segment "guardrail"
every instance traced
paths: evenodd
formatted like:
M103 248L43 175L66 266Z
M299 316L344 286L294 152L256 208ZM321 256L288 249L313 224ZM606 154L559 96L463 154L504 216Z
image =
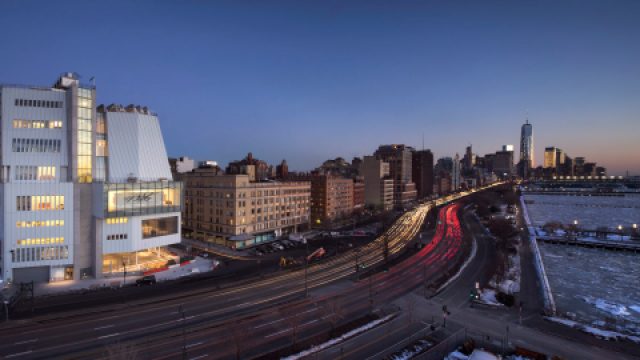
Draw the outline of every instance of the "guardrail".
M555 316L556 312L556 305L553 297L540 252L537 242L534 229L531 223L526 205L523 197L521 195L520 200L524 218L528 229L530 245L534 254L534 263L542 284L542 288L543 298L546 310Z

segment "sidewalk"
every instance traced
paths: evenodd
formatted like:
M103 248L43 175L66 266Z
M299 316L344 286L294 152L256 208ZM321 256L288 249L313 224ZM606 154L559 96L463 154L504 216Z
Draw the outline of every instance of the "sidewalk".
M123 283L124 277L122 273L107 278L79 280L72 280L35 284L34 293L36 297L42 296L63 294L110 287L121 287ZM218 263L214 260L197 257L193 261L182 266L178 265L172 268L154 274L158 281L166 281L198 273L212 271ZM126 278L126 285L134 284L136 280L142 277L142 275L135 275L127 273Z

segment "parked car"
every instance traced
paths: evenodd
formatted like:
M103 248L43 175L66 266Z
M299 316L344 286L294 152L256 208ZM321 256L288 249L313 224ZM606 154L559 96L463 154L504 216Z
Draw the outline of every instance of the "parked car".
M138 286L147 285L151 285L156 284L156 279L155 275L148 275L136 280L136 285Z

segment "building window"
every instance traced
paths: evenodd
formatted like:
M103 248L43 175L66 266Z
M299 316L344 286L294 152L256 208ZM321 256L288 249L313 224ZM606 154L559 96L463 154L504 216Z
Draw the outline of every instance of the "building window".
M12 138L12 151L21 153L28 152L48 152L59 153L61 150L61 140L57 139L45 139L23 138Z
M36 100L20 99L15 99L15 106L26 107L32 107L55 108L63 108L63 101Z
M64 260L68 259L69 255L68 250L68 245L62 246L54 246L30 248L19 248L12 252L12 262L18 263L21 262L40 261L53 260Z
M16 227L19 228L43 227L59 227L64 226L64 220L43 220L41 221L17 221L16 223Z
M64 210L64 196L48 196L50 195L40 196L16 196L16 211L36 211L59 210Z
M15 169L14 175L14 179L18 181L54 181L56 178L56 166L22 166L18 165Z
M120 217L116 218L107 218L106 221L107 224L124 224L128 223L128 218L126 217Z
M111 241L114 240L125 240L129 237L128 236L127 234L110 234L112 235L107 235L107 240Z
M168 217L152 219L142 220L142 235L143 239L151 238L161 236L176 234L178 233L178 219L177 215L172 217Z
M92 161L93 147L92 133L93 127L93 94L91 89L78 88L77 126L77 140L76 173L78 182L83 183L91 183L93 180Z
M59 244L63 244L64 242L64 238L62 237L47 237L43 238L31 238L21 239L17 241L17 245L21 246L42 245Z
M62 129L62 121L58 120L33 120L13 119L13 128L41 129Z

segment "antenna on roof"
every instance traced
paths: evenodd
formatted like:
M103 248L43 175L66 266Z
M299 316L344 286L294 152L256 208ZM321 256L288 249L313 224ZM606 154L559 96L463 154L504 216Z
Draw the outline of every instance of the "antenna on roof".
M528 110L525 109L526 119L526 124L529 124L528 115Z
M425 148L424 145L424 130L422 133L422 150L423 152Z

